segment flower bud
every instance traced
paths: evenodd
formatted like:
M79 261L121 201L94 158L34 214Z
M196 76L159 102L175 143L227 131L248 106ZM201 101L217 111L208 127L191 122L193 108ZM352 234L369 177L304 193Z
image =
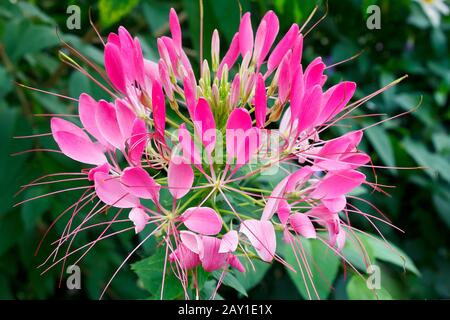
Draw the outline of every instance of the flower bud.
M211 52L212 64L212 69L215 73L218 69L220 61L220 42L219 35L217 29L215 29L212 36Z
M203 62L202 67L202 77L205 86L210 86L211 84L211 76L209 66L207 61L206 58Z

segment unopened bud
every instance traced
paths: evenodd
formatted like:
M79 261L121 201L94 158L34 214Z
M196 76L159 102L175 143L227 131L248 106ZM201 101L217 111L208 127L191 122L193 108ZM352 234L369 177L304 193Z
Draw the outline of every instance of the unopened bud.
M203 62L202 67L202 77L205 86L210 86L211 84L211 76L209 66L207 61L206 58Z
M217 29L215 29L212 36L211 52L212 64L212 69L215 73L218 69L220 61L220 42L219 35Z

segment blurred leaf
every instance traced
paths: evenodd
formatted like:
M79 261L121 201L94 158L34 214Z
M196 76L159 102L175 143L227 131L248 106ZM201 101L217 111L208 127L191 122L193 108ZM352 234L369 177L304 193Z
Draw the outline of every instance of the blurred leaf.
M366 281L357 275L353 275L349 281L346 288L349 299L354 300L391 300L392 298L390 294L384 288L376 289L369 289L367 285Z
M20 235L22 232L22 222L19 215L17 215L13 212L8 214L0 216L0 257L7 251L20 239Z
M36 25L26 20L16 20L12 20L6 25L3 40L7 54L12 61L16 62L26 54L29 55L40 51L47 48L55 46L59 44L59 40L56 35L55 29L52 27L41 25Z
M32 230L39 219L51 206L50 198L46 197L41 199L37 199L26 203L21 206L21 215L25 230L28 231ZM29 199L43 195L47 193L45 188L34 187L33 189L30 189L24 192L24 199Z
M14 135L20 136L30 134L28 121L20 114L18 109L9 108L0 106L0 144L2 147L2 152L0 156L0 175L2 178L0 181L0 190L3 190L0 194L0 215L10 210L14 202L20 202L12 196L18 191L22 179L25 174L29 173L24 166L30 154L12 156L14 153L27 150L31 147L31 139L13 139Z
M252 266L247 259L242 259L241 263L242 262L247 272L242 273L236 271L235 276L245 289L247 292L253 288L261 282L271 265L265 262L258 260L252 261L254 266L255 270L253 270Z
M12 87L12 80L10 76L7 72L5 68L1 65L0 66L0 84L1 82L2 86L0 86L0 99L2 99L4 97L11 91Z
M393 148L387 133L382 125L376 125L365 131L366 134L375 150L377 155L381 158L383 162L386 166L393 167L395 166L395 160ZM394 172L396 170L390 169L391 172Z
M400 249L396 246L391 243L387 243L381 239L366 235L360 233L360 237L365 238L370 245L373 251L375 258L384 261L388 262L401 267L412 272L417 275L421 275L419 271L416 267L413 261Z
M342 250L342 255L344 256L348 263L352 264L354 267L366 273L368 265L375 261L375 254L369 242L365 238L361 237L355 232L349 232L349 230L346 234L346 240L344 248Z
M403 144L407 152L418 164L427 168L425 172L434 178L434 174L437 172L441 177L450 182L450 163L444 158L427 150L424 145L412 140L409 137L404 139Z
M326 299L329 295L334 281L337 275L340 263L340 260L330 248L318 240L309 240L301 239L301 249L297 249L295 254L291 247L283 242L280 246L280 251L289 265L296 270L296 273L288 269L286 269L292 281L293 281L301 295L306 299L318 299L315 290L321 299ZM299 251L304 250L307 260L307 264L301 257ZM312 276L310 278L306 268L310 268ZM297 261L296 254L299 259Z
M130 13L139 2L139 0L129 0L125 1L121 0L100 0L99 5L100 19L101 23L105 28L110 26L118 22L121 18Z
M450 191L445 189L446 188L438 188L433 194L433 202L436 209L439 215L446 224L449 229L450 227Z
M153 32L154 33L168 23L169 12L171 7L170 3L164 3L156 1L150 1L150 0L143 3L142 4L143 13L146 21Z

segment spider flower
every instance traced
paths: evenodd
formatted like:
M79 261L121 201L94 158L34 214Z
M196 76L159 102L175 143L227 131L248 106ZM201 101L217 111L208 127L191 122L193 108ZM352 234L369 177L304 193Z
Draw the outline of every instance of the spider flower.
M78 251L70 249L73 238L82 230L104 226L99 236L88 249L106 238L105 234L123 213L131 226L120 231L143 233L146 241L151 235L158 239L157 248L166 252L164 273L174 273L181 281L187 299L190 280L196 282L198 270L230 272L252 272L240 261L258 259L268 263L274 260L287 265L277 249L277 233L292 247L302 239L322 239L337 254L344 247L347 233L352 232L347 210L367 215L348 202L349 194L364 184L380 189L377 184L369 182L361 169L369 166L370 157L357 149L363 137L363 130L352 131L328 140L322 140L322 133L363 103L349 104L356 90L356 83L348 81L328 85L325 64L319 56L304 68L302 62L304 39L299 25L293 24L284 35L279 35L279 21L274 12L268 11L254 31L250 13L243 14L239 27L223 57L220 56L220 33L216 30L212 33L211 68L208 60L200 61L201 70L198 79L183 47L181 26L176 13L172 8L169 17L170 34L157 38L158 60L144 59L139 38L135 38L123 27L108 36L104 49L105 79L111 86L111 99L97 101L84 92L78 99L78 114L81 126L59 117L51 118L51 133L61 153L85 166L80 174L86 182L85 191L77 203L69 207L63 214L72 211L72 216L48 260L50 267L65 261ZM254 183L260 176L275 171L282 172L283 178L277 181L274 188L259 189ZM106 215L107 224L88 225L92 217L108 209L115 210L115 216ZM67 254L57 259L59 249L68 244ZM84 215L82 222L74 228L73 217ZM141 241L127 257L121 267L145 241Z

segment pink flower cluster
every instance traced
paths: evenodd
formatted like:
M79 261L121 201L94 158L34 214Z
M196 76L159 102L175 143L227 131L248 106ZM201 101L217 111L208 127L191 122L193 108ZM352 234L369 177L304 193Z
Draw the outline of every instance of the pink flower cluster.
M282 232L284 241L292 243L300 238L319 238L317 229L324 228L328 233L327 242L334 250L340 250L345 244L347 225L339 215L347 210L347 195L363 183L370 184L358 169L370 162L369 156L357 150L364 132L354 131L330 140L321 140L321 133L345 116L352 106L348 104L356 89L355 83L344 81L326 89L326 66L319 56L306 67L302 67L303 36L299 25L293 24L277 43L279 20L273 11L266 12L254 34L249 12L243 15L239 28L224 56L220 59L220 43L218 31L214 31L212 39L211 64L202 60L199 81L182 46L182 35L178 17L172 8L169 19L171 35L158 38L157 45L160 59L156 62L144 59L139 39L131 36L125 28L120 27L118 33L109 35L103 52L107 79L115 91L111 101L97 101L83 92L78 101L78 114L83 128L60 118L51 119L52 134L62 153L73 160L92 166L86 173L99 200L109 207L129 209L129 218L138 234L149 224L154 225L168 249L170 262L175 265L181 279L185 279L188 271L200 265L207 271L222 270L230 266L240 271L246 270L238 257L247 256L253 248L262 261L282 260L276 253L277 243L276 231ZM285 178L272 190L254 191L241 189L236 184L271 169L285 165L293 170L285 170ZM254 217L244 216L228 196L229 191L254 199L262 210ZM163 188L168 189L173 201L172 208L164 207L159 199ZM217 209L214 200L217 195L222 197L229 207ZM231 214L234 220L228 225L223 222L224 214ZM187 195L197 200L197 205L190 205ZM170 118L166 105L173 111ZM269 147L275 137L277 144Z

